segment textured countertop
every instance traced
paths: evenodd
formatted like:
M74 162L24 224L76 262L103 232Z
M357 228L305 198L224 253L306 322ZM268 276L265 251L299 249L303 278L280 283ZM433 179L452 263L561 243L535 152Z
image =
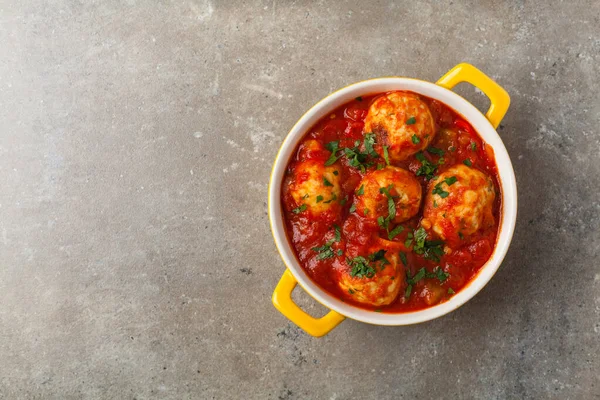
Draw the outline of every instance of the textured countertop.
M123 1L79 2L30 0L17 2L0 1L0 382L0 398L79 399L371 399L483 398L488 399L600 399L600 199L600 3L596 1L415 2L201 1ZM499 130L513 161L519 189L518 220L513 243L502 266L488 286L464 307L438 320L411 327L378 327L347 320L323 339L308 337L274 309L269 298L284 268L271 237L266 209L267 187L271 164L286 133L305 110L333 90L365 78L398 75L434 81L457 63L471 62L498 81L511 95L512 105ZM457 91L483 109L487 100L471 86L461 85ZM325 309L297 289L295 299L317 316Z

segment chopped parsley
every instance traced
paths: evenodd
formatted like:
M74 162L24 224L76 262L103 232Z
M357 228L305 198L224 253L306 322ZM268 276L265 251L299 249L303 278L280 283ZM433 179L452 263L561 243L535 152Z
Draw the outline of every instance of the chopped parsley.
M441 157L446 153L441 149L440 149L433 147L429 147L427 150L427 152L437 155Z
M331 199L327 201L324 201L325 204L328 204L337 199L337 196L334 192L333 195Z
M350 274L351 276L361 278L372 278L376 274L378 266L382 271L386 265L390 263L385 257L386 250L380 250L376 252L371 254L366 258L362 256L359 256L352 259L347 259L348 264L352 267Z
M410 117L406 122L407 125L412 125L416 123L416 119L413 115L413 117ZM413 140L414 142L414 139Z
M411 277L409 269L406 271L407 277L407 281L408 285L405 293L405 297L409 298L412 292L412 289L414 285L423 279L432 279L436 278L442 283L448 279L449 274L445 272L437 265L432 272L429 272L423 267L417 271L415 275Z
M405 253L404 252L400 252L399 255L402 262L404 266L407 266L408 264L407 258Z
M333 184L324 176L323 175L323 180L324 186L333 186Z
M443 241L435 240L433 241L427 240L427 233L423 227L421 227L414 231L413 237L411 241L407 246L408 247L414 242L413 250L416 254L421 255L426 259L435 261L439 262L444 253L443 249L442 247L444 243Z
M446 183L449 187L457 181L456 175L451 177L445 178L443 181L436 184L432 192L432 194L438 194L441 198L445 198L448 197L449 193L442 188L443 183Z
M307 195L306 193L303 197L302 195L302 199L307 199L309 196L308 192Z
M341 238L341 230L338 225L334 225L335 234L334 238L326 242L323 246L317 247L310 249L318 253L319 253L316 258L317 260L321 260L330 258L334 257L337 252L338 257L343 254L341 249L334 253L334 249L331 247L334 242L340 242Z
M402 232L403 232L404 228L402 225L397 225L393 230L388 233L388 238L391 240L395 237Z
M364 143L367 154L374 157L377 157L378 155L374 149L375 139L375 134L371 132L365 134Z
M306 210L307 209L307 205L306 204L302 204L302 205L298 207L293 209L292 212L296 214L298 214Z
M359 96L354 99L358 101L359 101L359 102L363 100L362 96Z
M389 225L392 220L396 217L396 210L394 198L390 193L390 191L393 187L393 185L389 185L387 188L385 187L380 188L379 191L387 197L388 201L388 216L384 218L384 217L380 216L377 221L379 226L387 230L389 229Z
M324 199L322 195L317 195L316 199L316 203L318 203L322 201Z
M347 195L345 198L340 201L340 205L344 206L348 200Z
M463 161L463 165L464 164L469 167L473 166L472 165L471 161L469 160L471 159L466 159Z
M368 260L361 256L359 256L352 259L347 259L348 263L352 268L350 274L353 277L364 278L364 277L368 278L372 278L376 272L374 268L369 264Z
M337 176L339 175L339 172L336 170L334 170L333 173L336 177Z
M450 186L456 182L457 182L457 180L456 176L450 176L452 177L445 178L445 182L446 182L448 186Z
M378 163L377 166L377 170L380 170L384 168L385 166L384 164L380 163Z
M462 232L458 232L458 235L461 240L465 239L464 238L464 234L463 236Z
M448 288L448 294L455 294L455 292L452 288Z
M325 162L325 166L329 166L333 164L338 160L341 155L339 156L338 157L337 153L339 149L339 141L333 141L328 143L324 146L331 152L329 159Z
M355 291L351 288L349 288L348 292L350 293L348 294L352 294L351 295L355 293Z
M353 203L349 210L350 213L354 212L355 210L356 212L356 205L354 204Z
M420 139L414 134L413 133L412 140L413 144L418 144L420 143Z
M369 214L370 210L366 208L365 208L363 212L365 216Z
M388 152L388 146L383 146L383 156L386 163L389 167L390 164Z
M357 196L363 195L364 193L364 184L362 185L361 186L356 193Z
M434 176L437 166L430 162L425 156L422 152L417 152L415 156L418 161L422 164L420 168L416 171L416 176L420 176L424 175L427 180L431 180Z
M476 144L475 142L471 142L470 148L471 146L471 151L476 151Z

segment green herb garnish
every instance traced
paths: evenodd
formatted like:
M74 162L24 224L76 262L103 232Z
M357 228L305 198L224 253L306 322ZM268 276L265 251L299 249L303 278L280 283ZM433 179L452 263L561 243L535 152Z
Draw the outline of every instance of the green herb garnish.
M469 160L471 159L466 159L463 161L463 165L464 164L469 167L473 166L472 165L471 161Z
M324 176L323 175L323 180L324 186L328 186L332 187L334 185Z
M390 164L388 152L388 146L383 146L383 153L384 159L387 165L389 166Z
M292 210L293 213L298 214L306 210L307 209L307 205L306 204L302 204L302 205Z
M405 253L404 252L400 252L399 255L402 262L404 266L407 266L408 264L407 257Z
M325 198L322 195L317 195L316 199L316 203L322 202L321 201Z
M328 143L324 146L332 153L328 159L325 163L325 166L329 166L333 164L338 160L341 155L341 153L338 157L337 153L339 149L339 141L333 141Z
M470 148L471 146L471 151L476 151L476 144L475 142L471 142Z
M431 180L434 176L437 166L432 163L428 160L422 152L419 152L415 154L416 159L422 164L420 168L416 171L416 176L420 176L424 175L427 180Z
M414 134L413 133L412 140L413 144L418 144L420 143L420 139Z
M388 237L390 241L391 240L396 236L402 232L403 232L404 228L402 225L398 225L398 226L388 233Z
M406 122L407 125L412 125L416 123L416 119L413 115L413 117L410 117Z
M363 195L364 193L364 184L362 185L361 186L356 193L357 196Z
M427 150L427 152L440 156L440 157L444 155L446 153L441 149L440 149L433 147L429 147Z
M362 96L359 96L354 99L358 101L359 101L359 102L363 100Z
M351 213L356 211L356 205L354 204L353 203L349 210L350 214Z

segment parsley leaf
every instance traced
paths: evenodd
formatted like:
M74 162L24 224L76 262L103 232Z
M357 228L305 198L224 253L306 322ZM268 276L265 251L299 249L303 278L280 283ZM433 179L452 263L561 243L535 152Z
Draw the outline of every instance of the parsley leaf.
M476 144L475 142L471 142L471 146L469 147L471 147L471 151L476 151Z
M403 232L404 228L402 225L398 225L398 226L388 233L388 238L391 240L396 236L402 232Z
M357 196L363 195L364 193L364 184L362 185L361 186L356 193Z
M366 258L362 256L359 256L352 259L347 259L348 264L352 267L350 274L351 276L361 278L367 277L368 278L372 278L377 271L378 266L382 271L386 265L390 263L385 257L386 250L380 250L376 252L371 254Z
M402 262L404 266L407 266L408 263L406 255L404 252L400 252L399 255Z
M413 133L412 140L413 144L418 144L420 143L420 139L414 134Z
M449 186L450 186L456 182L457 182L457 180L456 176L452 176L452 177L445 178L443 181L436 184L432 192L432 194L438 194L441 198L445 198L448 197L449 193L442 188L443 183L445 183Z
M336 170L334 170L333 173L336 177L337 176L339 175L339 172Z
M383 146L383 152L384 152L383 156L386 163L389 167L390 164L388 152L388 146Z
M438 155L438 156L442 157L445 153L442 149L440 149L433 147L429 147L427 150L429 153Z
M371 132L365 134L364 142L366 153L371 156L376 157L378 156L376 152L373 147L375 143L375 134Z
M448 186L450 186L456 182L457 182L457 180L456 176L452 176L452 177L445 178L445 181Z
M324 176L323 175L323 180L324 186L333 186L333 184Z
M328 143L324 146L332 153L328 159L325 163L325 166L329 166L333 164L338 160L341 155L339 156L338 157L337 153L339 149L339 141L333 141Z
M302 205L292 210L293 213L298 214L306 210L307 209L307 205L306 204L302 204Z
M448 294L455 294L455 292L452 288L448 288Z
M407 119L406 124L408 125L412 125L416 123L416 119L414 116Z
M434 176L437 167L426 158L422 152L418 152L415 156L418 161L422 164L420 168L416 171L416 175L419 176L424 175L427 180L431 180Z
M322 201L323 200L323 196L322 195L318 195L316 198L316 203L318 203Z
M358 101L359 101L359 102L363 100L362 96L359 96L354 99Z
M333 192L332 198L326 201L323 202L326 204L328 204L335 200L337 200L337 195L334 193Z
M334 242L340 242L341 238L341 228L337 225L333 225L334 227L335 234L334 238L326 242L323 246L315 247L310 249L318 253L319 253L316 258L317 260L321 260L330 258L334 257L336 253L335 253L333 248L331 247ZM342 255L342 249L337 250L337 255L340 256Z
M350 274L353 277L364 278L364 277L368 278L372 278L376 272L374 268L370 265L368 260L361 256L359 256L352 259L347 260L348 264L352 267Z
M356 205L354 204L353 203L349 210L350 214L351 213L356 211Z
M463 161L463 165L464 164L469 167L473 166L472 165L471 161L469 160L471 159L466 159Z
M427 233L423 227L421 227L414 231L414 243L413 250L416 254L421 255L427 260L440 261L440 260L444 253L442 246L443 246L444 242L438 240L436 241L432 241L426 240L428 236ZM405 244L408 248L412 242L412 240L410 244L407 239L407 241Z

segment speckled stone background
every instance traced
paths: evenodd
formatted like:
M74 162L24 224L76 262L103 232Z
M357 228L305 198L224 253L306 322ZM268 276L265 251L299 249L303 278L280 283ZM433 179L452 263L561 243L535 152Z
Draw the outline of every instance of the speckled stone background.
M265 1L0 1L0 398L5 399L483 399L600 399L600 133L600 1L449 1L430 2ZM512 106L499 131L512 158L519 188L519 217L512 246L498 274L478 296L456 312L435 321L411 327L378 327L347 320L322 340L309 337L272 308L270 295L284 269L270 235L265 204L270 166L287 131L306 109L336 88L366 78L399 74L433 81L462 60L473 63L501 83L512 96ZM483 109L487 99L465 84L457 90ZM295 299L316 316L325 310L300 291Z

